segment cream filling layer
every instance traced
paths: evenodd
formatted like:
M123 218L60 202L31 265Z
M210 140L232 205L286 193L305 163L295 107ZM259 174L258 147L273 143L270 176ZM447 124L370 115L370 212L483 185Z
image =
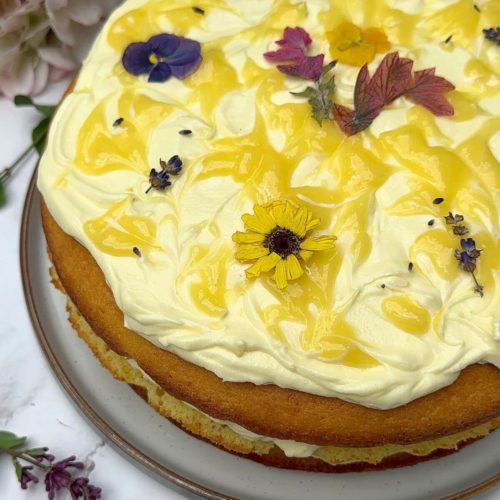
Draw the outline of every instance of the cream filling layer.
M128 84L113 72L122 57L108 44L109 29L127 12L156 5L145 0L129 0L113 14L95 44L81 72L75 88L60 107L52 125L48 146L41 162L38 185L49 209L61 227L89 250L103 272L129 327L155 344L213 372L225 380L273 384L382 409L396 407L452 383L464 367L477 362L490 362L500 367L500 274L494 268L485 298L473 294L470 274L458 273L451 279L443 279L426 252L409 253L413 245L428 230L427 221L435 219L435 230L447 230L443 220L432 211L411 216L394 214L390 207L410 192L414 174L400 159L389 157L386 164L397 169L369 196L366 234L372 247L364 261L358 261L350 229L338 233L339 267L326 310L341 314L357 335L349 342L378 362L373 368L350 366L304 349L299 340L308 327L302 322L283 320L273 325L261 313L283 303L261 280L247 281L243 266L235 260L230 235L242 229L241 214L251 212L253 203L267 201L248 194L242 183L229 176L200 179L204 166L199 159L209 152L215 140L242 137L256 129L259 112L267 123L272 119L256 97L257 88L236 90L221 97L210 120L202 115L199 103L189 101L191 91L186 82L173 79L162 85L150 85L143 76ZM92 112L102 105L109 125L119 116L122 97L132 88L134 93L165 105L181 104L150 132L146 152L148 166L156 166L159 159L177 154L184 160L185 170L168 191L146 194L148 171L114 170L97 176L74 167L79 133ZM216 4L237 9L237 15L221 8L210 9L204 28L194 27L183 34L206 43L218 43L241 82L245 79L244 63L249 59L259 68L273 68L261 55L272 48L277 33L263 33L255 40L226 37L250 26L259 26L274 6L271 0L248 2L230 0ZM128 216L146 216L157 225L156 247L141 259L111 255L99 249L83 229L86 222L96 219L125 197ZM491 49L479 41L466 50L457 46L445 51L426 40L415 39L411 49L403 45L391 48L415 59L416 70L436 65L438 74L449 75L458 90L472 92L476 76L466 69L468 62L481 55L492 61ZM388 295L410 294L433 318L425 331L413 336L387 319L381 307ZM191 294L208 264L224 255L226 304L220 316L207 314ZM289 184L292 189L306 187L336 189L342 181L332 173L336 159L312 152L296 165ZM445 148L462 144L500 112L500 102L490 100L474 119L455 122L443 118L434 120L443 136L434 135L432 140ZM366 144L407 125L414 106L402 98L381 114L364 137ZM464 187L481 199L494 197L496 213L490 213L481 202L475 205L471 234L487 231L496 242L500 233L498 215L500 197L479 184ZM313 51L328 51L328 44L317 20L331 7L328 1L308 0L305 16L298 23L313 35ZM350 106L357 69L338 64L336 97ZM324 221L323 232L336 232L339 212L347 201L326 204L312 199L308 193L297 195L312 208L331 210L332 219ZM287 92L305 87L301 81L285 79L286 88L268 98L282 106L295 106L301 101ZM281 129L270 129L267 138L278 153L290 138ZM500 145L495 135L489 142L489 153L499 161ZM424 16L426 7L408 1L406 9L417 10L415 15ZM485 80L485 89L499 84L498 75ZM203 260L192 259L201 246L208 251ZM187 127L194 132L189 139L177 133ZM419 272L407 273L407 266L411 258ZM311 302L310 314L319 318L321 311ZM464 207L458 203L449 209L460 212ZM175 29L164 20L164 31ZM353 176L348 183L364 182ZM111 132L118 138L121 127ZM381 55L370 66L372 72ZM271 332L278 329L282 338Z

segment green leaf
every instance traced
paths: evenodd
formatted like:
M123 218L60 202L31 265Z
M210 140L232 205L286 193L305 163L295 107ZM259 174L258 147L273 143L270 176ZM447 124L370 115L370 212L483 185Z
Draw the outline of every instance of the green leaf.
M21 481L22 473L22 467L18 460L17 459L13 459L13 463L15 468L16 475L19 482Z
M32 139L34 147L35 147L40 155L42 154L44 149L45 145L46 138L50 124L50 118L45 118L40 121L38 125L33 129L32 134Z
M26 106L32 106L38 111L46 117L52 117L57 107L53 105L46 105L38 104L33 101L31 97L23 95L17 95L14 99L15 105L19 107Z
M293 95L299 97L303 97L310 98L314 96L318 93L318 90L312 87L307 87L304 91L298 92L289 92Z
M5 191L4 186L2 182L0 182L0 207L4 205L6 200L5 193Z
M20 446L25 443L27 437L20 437L10 432L6 431L0 431L0 451L4 451Z
M323 67L320 77L320 80L324 78L330 71L331 70L336 66L337 62L338 61L334 60L332 61Z

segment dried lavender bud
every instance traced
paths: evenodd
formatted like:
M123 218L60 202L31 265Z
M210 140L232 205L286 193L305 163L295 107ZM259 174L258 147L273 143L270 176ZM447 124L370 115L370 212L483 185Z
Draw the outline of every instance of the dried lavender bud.
M478 12L482 12L481 11L478 5L477 4L473 4L474 9Z
M435 222L435 221L436 220L432 219L428 221L427 225L429 226L433 226Z
M142 254L139 248L134 246L133 249L133 253L138 257L142 257Z
M121 118L117 118L113 123L113 127L116 127L122 124L124 120L124 118L120 117Z
M206 14L205 13L205 12L202 8L195 6L193 6L192 9L195 13L202 15Z
M162 160L160 160L160 164L163 170L172 175L178 175L182 169L183 162L182 161L178 155L173 155L166 163Z
M452 40L453 36L453 34L449 35L445 40L444 43L447 44Z
M171 185L168 174L166 170L162 170L161 172L157 172L155 169L151 169L149 178L150 186L146 192L147 195L152 188L162 190L166 189L167 187Z
M191 135L192 133L192 131L188 129L184 129L179 131L179 134L184 136Z
M451 225L458 224L464 221L464 216L460 214L455 214L455 215L451 212L450 211L446 217L445 215L445 220L447 224Z
M386 285L385 284L381 284L381 288L384 289L386 288Z
M410 272L412 271L414 266L413 262L409 262L408 269L409 273Z
M490 27L492 28L483 29L483 33L486 39L490 41L494 42L498 45L500 45L500 27L495 27L497 28Z
M462 236L467 234L469 231L467 227L463 225L457 225L453 227L453 233L456 235Z
M440 197L433 199L433 204L437 205L441 204L444 200L444 198Z

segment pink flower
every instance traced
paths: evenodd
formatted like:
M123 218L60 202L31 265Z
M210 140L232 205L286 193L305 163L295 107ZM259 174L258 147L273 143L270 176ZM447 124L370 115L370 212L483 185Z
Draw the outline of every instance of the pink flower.
M77 68L79 62L84 56L101 22L120 0L1 0L0 5L0 93L10 97L19 94L33 95L42 91L48 83L60 79Z

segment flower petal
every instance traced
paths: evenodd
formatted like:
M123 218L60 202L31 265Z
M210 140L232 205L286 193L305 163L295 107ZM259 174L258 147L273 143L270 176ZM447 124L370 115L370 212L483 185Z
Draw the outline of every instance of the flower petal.
M262 207L258 205L254 205L254 211L255 215L246 214L241 217L246 227L251 230L259 233L266 234L276 227L275 221L270 214L269 210Z
M264 53L264 57L270 62L276 63L277 62L282 62L291 61L297 64L304 58L303 50L299 48L290 47L292 48L286 47L273 52L268 52Z
M150 45L154 54L160 57L164 57L165 58L174 54L179 47L181 42L182 38L172 34L168 34L164 33L151 37L148 42Z
M300 206L295 213L292 220L293 227L289 228L297 235L302 238L305 236L307 223L309 216L308 210L304 206Z
M293 280L297 279L304 274L304 270L300 263L295 255L291 254L286 258L285 262L287 273L287 280Z
M327 250L333 248L335 243L336 237L334 236L320 236L318 237L310 237L306 239L301 243L300 248L304 250L318 251L323 250Z
M152 46L148 43L138 42L140 43L132 43L126 48L122 58L122 63L127 72L137 76L143 74L148 73L152 70L154 65L151 63L149 58L152 52Z
M175 51L167 57L167 61L170 65L181 66L189 64L193 64L195 61L199 60L201 51L200 43L194 40L186 38L178 38L179 44Z
M277 263L275 272L274 277L274 279L279 289L284 289L287 285L288 284L287 279L287 269L286 265L285 260L281 259Z
M265 240L265 235L260 233L237 232L232 235L232 240L237 243L261 243Z
M151 82L163 82L169 79L172 73L171 69L168 63L164 62L158 62L153 68L149 76L148 81Z
M177 65L171 64L172 75L179 79L184 79L195 72L198 68L202 61L201 54L197 59L193 61L183 65Z
M322 221L318 218L314 218L316 219L310 219L307 223L306 228L306 232L307 232L319 226L321 222Z
M305 263L306 262L312 257L313 253L312 251L306 250L300 250L299 254Z
M252 265L251 267L246 270L246 274L248 278L260 276L259 275L264 272L267 272L273 269L281 259L279 255L274 252L266 256L259 258L257 262Z
M237 259L242 261L258 259L259 258L265 256L269 254L269 249L266 248L260 245L254 245L248 244L250 245L240 245L237 250L235 255Z
M283 39L275 43L281 46L292 47L297 47L303 49L307 48L312 42L310 35L301 27L294 27L296 28L287 27L284 31Z

